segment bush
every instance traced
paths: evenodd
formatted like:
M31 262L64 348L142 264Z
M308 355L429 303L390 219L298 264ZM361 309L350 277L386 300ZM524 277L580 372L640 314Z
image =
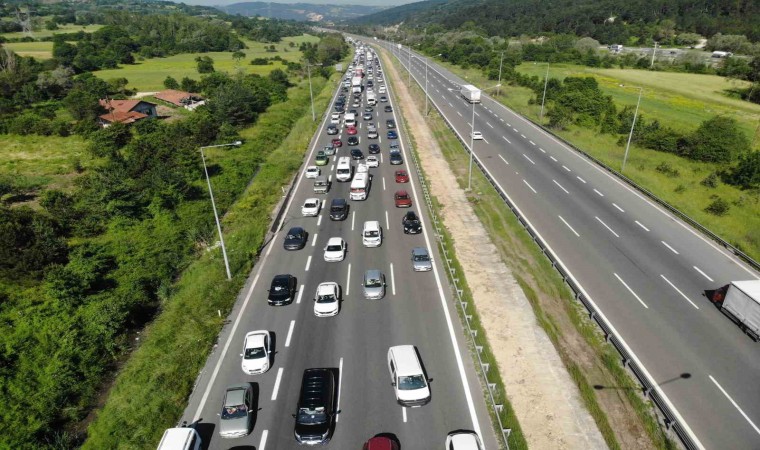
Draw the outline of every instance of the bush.
M749 141L740 129L734 117L716 116L700 124L699 128L688 137L688 143L684 153L686 157L699 161L723 163L733 161L740 154L747 153L750 149Z
M673 168L668 162L663 162L656 166L655 170L660 173L664 174L670 177L677 177L681 175L678 169Z
M760 187L760 151L754 151L741 156L736 167L731 170L724 178L725 183L739 186L745 189L755 188Z
M727 214L730 208L730 204L726 201L719 197L717 197L711 204L706 207L704 211L710 214L718 216L723 216Z
M716 172L712 172L704 179L700 182L700 184L706 187L712 188L716 188L718 184L719 180L718 174Z
M269 60L265 58L253 58L250 62L251 65L266 65L270 64Z

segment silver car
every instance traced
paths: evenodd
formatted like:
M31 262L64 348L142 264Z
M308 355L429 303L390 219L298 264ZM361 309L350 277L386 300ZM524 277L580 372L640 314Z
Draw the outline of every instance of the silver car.
M223 401L220 417L220 422L219 433L222 438L235 438L248 435L252 431L254 409L253 391L250 384L241 384L227 387Z
M414 271L432 271L432 259L427 249L422 247L416 247L412 249L411 256Z
M383 298L385 294L385 287L386 285L384 276L380 270L374 269L370 269L365 272L363 281L362 283L364 296L368 299L378 300Z

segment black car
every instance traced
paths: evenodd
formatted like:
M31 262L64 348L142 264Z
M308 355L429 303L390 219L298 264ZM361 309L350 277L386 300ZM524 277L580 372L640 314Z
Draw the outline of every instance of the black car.
M372 113L368 112L365 112L362 117L363 120L372 120L373 116L372 117Z
M377 144L370 144L368 148L368 153L371 154L379 154L381 150L379 145Z
M334 107L334 111L340 114L341 114L345 112L345 106L343 105L337 105Z
M359 145L359 138L356 136L349 136L347 139L347 145L350 146L354 146Z
M368 106L364 108L364 112L370 112L370 113L374 111L374 108L372 106Z
M346 199L340 198L335 198L331 200L331 204L329 212L330 218L332 220L338 221L346 219L348 214L348 203Z
M284 250L299 250L305 247L307 240L307 233L303 228L299 227L292 227L285 236L284 245Z
M389 113L393 112L393 110L391 105L386 105L384 108L384 112Z
M400 147L398 141L390 141L389 144L390 153L399 152L400 152Z
M359 149L358 148L354 148L350 150L351 159L356 160L364 159L364 157L363 152Z
M327 126L327 134L330 135L336 135L340 132L339 131L336 125L332 124Z
M295 438L298 443L307 445L322 444L329 442L333 421L336 413L335 408L335 377L332 370L324 368L317 368L304 370L296 414L292 415L295 419L294 434Z
M394 130L389 130L387 133L387 138L390 139L398 139L398 135L396 131Z
M356 115L358 114L358 113L356 109L352 109L348 111L350 112L349 113Z
M418 234L422 231L421 223L417 215L412 211L408 211L402 218L402 222L403 230L405 234Z
M390 119L386 120L386 127L389 129L395 129L396 127L395 121L393 119Z
M296 281L295 277L289 274L281 274L279 275L275 275L271 283L268 296L268 305L277 306L288 304L292 302L296 292Z
M381 96L379 99L380 102L387 102L388 100L389 99L385 96Z
M373 81L372 80L368 80L366 84L368 88L369 87L373 87L374 85Z
M398 151L391 151L390 154L390 164L393 165L398 165L403 164L403 159L400 152Z

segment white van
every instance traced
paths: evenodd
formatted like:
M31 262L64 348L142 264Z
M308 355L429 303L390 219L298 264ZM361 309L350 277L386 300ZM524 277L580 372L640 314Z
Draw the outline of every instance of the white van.
M382 230L379 221L365 221L364 224L362 234L362 242L365 247L379 247L382 242Z
M347 127L350 126L356 126L356 115L353 113L346 113L344 117L345 124Z
M339 158L336 169L336 179L343 182L351 180L352 174L351 161L349 157L344 156Z
M398 346L390 347L387 356L389 370L397 401L401 406L410 407L418 407L426 404L430 401L431 396L427 377L423 370L414 345L400 345Z
M368 105L372 106L376 105L377 101L376 96L374 92L367 92L367 101Z
M352 181L350 187L350 193L349 198L352 200L365 200L367 197L368 181L368 173L365 172L361 173L357 173L354 177Z
M194 428L186 427L180 428L171 428L166 430L161 439L156 450L200 450L201 446L201 439L198 433Z

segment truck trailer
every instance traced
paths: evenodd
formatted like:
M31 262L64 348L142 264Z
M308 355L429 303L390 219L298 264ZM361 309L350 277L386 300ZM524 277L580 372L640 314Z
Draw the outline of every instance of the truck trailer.
M715 303L720 306L721 311L734 321L749 335L756 341L760 339L760 280L749 280L747 281L733 281L729 284L713 292L711 300Z
M356 76L352 78L352 93L361 93L362 91L362 81L361 77Z
M464 99L470 103L481 103L481 90L472 85L462 85L460 89L460 94Z

